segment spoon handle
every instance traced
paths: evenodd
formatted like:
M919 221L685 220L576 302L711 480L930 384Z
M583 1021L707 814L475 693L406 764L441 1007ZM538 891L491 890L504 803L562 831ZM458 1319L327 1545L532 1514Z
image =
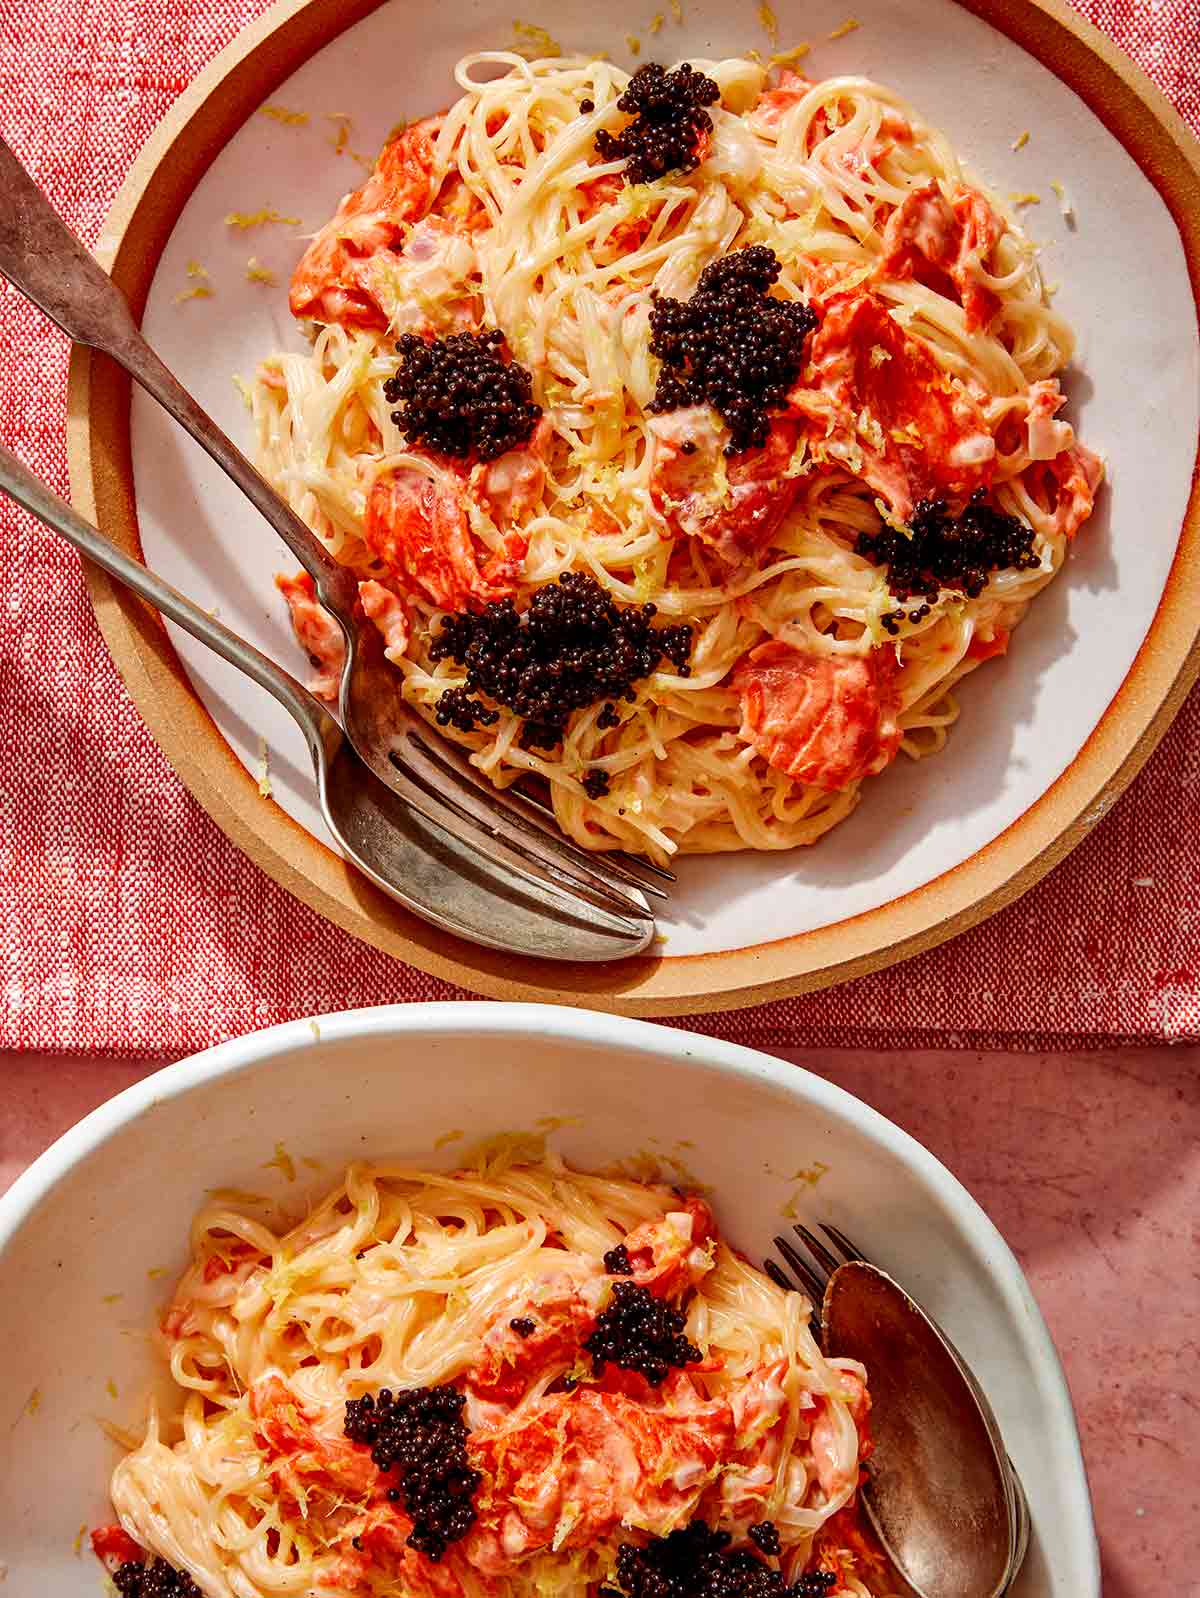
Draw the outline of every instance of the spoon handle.
M0 444L0 490L73 545L77 550L271 694L292 716L304 732L314 759L331 735L340 738L340 730L323 706L305 689L265 655L144 566L121 550L39 480L17 456Z
M9 147L0 138L0 272L76 342L109 355L181 424L246 495L314 580L320 600L347 627L357 593L355 581L174 376L143 337L120 290L60 218Z

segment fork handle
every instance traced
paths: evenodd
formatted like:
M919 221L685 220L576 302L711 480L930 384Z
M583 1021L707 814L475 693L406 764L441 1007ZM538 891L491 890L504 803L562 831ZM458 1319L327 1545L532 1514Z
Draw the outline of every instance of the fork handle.
M315 762L319 745L341 735L336 723L320 703L282 668L135 559L127 555L36 477L16 455L0 444L0 492L8 495L88 558L270 693L292 716L303 731Z
M175 377L143 337L120 290L67 227L7 144L0 138L0 272L73 340L110 356L181 424L251 501L314 580L320 601L348 628L357 592L352 574L337 561Z

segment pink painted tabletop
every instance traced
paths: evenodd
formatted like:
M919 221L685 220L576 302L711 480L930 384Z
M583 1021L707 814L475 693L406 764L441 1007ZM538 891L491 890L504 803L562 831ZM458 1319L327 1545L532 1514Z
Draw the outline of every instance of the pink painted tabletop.
M850 1090L920 1139L963 1181L990 1214L1021 1260L1061 1352L1078 1413L1102 1550L1105 1598L1200 1594L1200 1475L1194 1466L1200 1414L1197 1384L1200 1275L1197 1231L1200 1201L1200 1047L1085 1054L867 1053L852 1051L778 1051ZM0 1192L54 1138L98 1104L155 1068L150 1062L0 1053L4 1098L0 1121Z

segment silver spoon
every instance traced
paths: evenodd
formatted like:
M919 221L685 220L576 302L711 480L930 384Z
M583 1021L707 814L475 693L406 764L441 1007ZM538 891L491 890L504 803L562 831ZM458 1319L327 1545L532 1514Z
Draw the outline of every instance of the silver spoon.
M507 952L559 960L600 961L636 954L647 948L654 931L653 919L619 914L546 883L531 891L523 879L418 814L358 758L336 721L313 696L272 661L115 545L36 478L16 456L0 445L0 488L116 579L265 689L289 712L302 731L313 760L324 819L343 852L379 888L429 922L447 932Z
M858 1360L869 1370L874 1448L861 1501L880 1543L917 1598L1000 1598L1009 1588L1025 1555L1028 1537L1027 1512L992 1411L954 1347L927 1314L892 1278L865 1260L854 1259L836 1268L826 1284L821 1315L825 1353Z

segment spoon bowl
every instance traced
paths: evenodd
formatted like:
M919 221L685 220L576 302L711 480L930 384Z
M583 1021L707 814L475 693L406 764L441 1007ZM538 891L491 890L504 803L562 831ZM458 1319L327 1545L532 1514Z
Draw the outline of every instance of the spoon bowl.
M873 1450L861 1499L878 1539L917 1598L999 1598L1010 1586L1024 1553L1023 1518L1003 1442L989 1407L941 1330L893 1279L864 1260L853 1260L837 1268L827 1282L822 1309L823 1342L827 1355L857 1359L869 1370Z
M362 762L330 716L322 753L315 763L323 817L343 850L368 879L443 930L483 945L536 958L599 961L622 958L645 949L653 936L653 921L637 923L599 906L583 906L572 896L530 895L522 881L422 816Z

